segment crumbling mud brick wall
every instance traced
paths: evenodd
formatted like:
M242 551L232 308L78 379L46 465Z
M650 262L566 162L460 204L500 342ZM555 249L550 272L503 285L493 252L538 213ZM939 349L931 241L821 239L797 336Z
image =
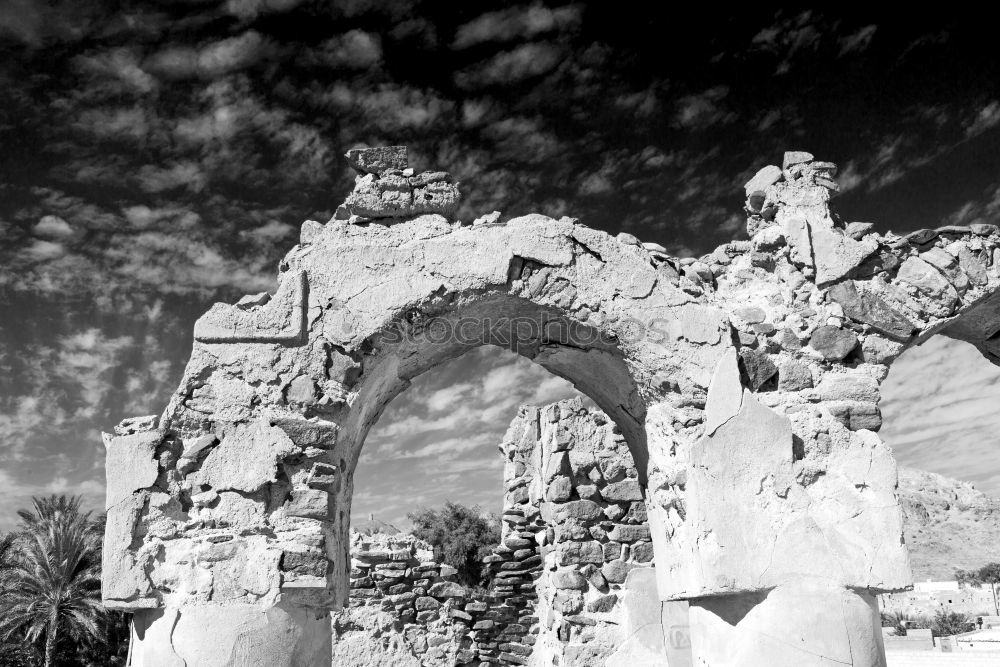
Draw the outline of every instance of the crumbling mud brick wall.
M104 591L106 605L135 612L134 664L224 664L238 656L248 664L324 664L332 649L328 612L346 602L349 586L349 521L354 469L370 426L413 377L480 344L502 344L572 382L617 424L633 457L645 501L661 600L689 602L691 655L710 664L880 664L882 651L874 595L905 588L911 580L895 488L895 463L877 434L879 386L896 355L938 333L971 342L993 363L1000 359L1000 235L993 224L923 230L904 236L874 233L869 224L841 219L831 207L837 168L804 152L786 152L781 166L764 167L746 186L747 240L729 243L702 257L679 259L626 233L612 236L570 218L482 216L468 225L454 219L459 186L440 172L410 173L404 148L352 151L348 160L359 172L355 190L330 222L304 222L299 243L281 261L276 293L247 296L236 304L217 304L196 323L194 349L179 388L160 417L128 420L106 439L108 487ZM526 335L501 323L527 318L539 325ZM789 608L818 610L812 615L786 616ZM492 322L476 333L459 325ZM259 647L248 653L245 638L254 635ZM770 641L778 626L789 642Z

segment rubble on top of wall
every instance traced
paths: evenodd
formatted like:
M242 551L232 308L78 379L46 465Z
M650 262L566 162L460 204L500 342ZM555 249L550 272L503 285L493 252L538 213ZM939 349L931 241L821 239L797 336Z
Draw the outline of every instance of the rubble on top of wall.
M766 402L772 407L823 403L839 421L852 430L877 430L881 424L877 386L885 376L887 366L902 350L947 327L949 335L972 341L987 357L998 360L1000 341L992 340L1000 322L988 307L980 318L967 310L961 321L954 321L960 307L976 306L1000 284L996 268L1000 258L1000 233L995 225L946 226L936 230L921 230L903 236L876 233L871 223L843 221L827 204L838 191L835 165L801 151L787 152L782 166L764 166L745 185L749 241L741 251L726 255L726 264L715 267L708 301L728 311L744 383L753 393L774 393Z
M815 160L810 153L786 152L783 167L765 166L746 185L747 228L754 253L769 255L772 262L786 255L801 277L793 289L807 288L806 279L815 282L826 303L839 305L839 311L830 315L861 332L872 332L902 343L921 333L935 330L965 304L974 303L991 281L989 270L1000 258L1000 229L994 224L949 225L936 229L923 229L901 236L892 233L878 234L870 222L846 222L828 208L828 200L840 190L835 180L837 168L833 163Z
M353 191L335 214L335 220L349 220L354 223L397 218L408 218L425 214L439 214L450 217L456 210L461 198L457 183L449 173L441 171L425 171L418 174L408 166L407 149L404 145L351 150L346 155L349 163L358 173Z

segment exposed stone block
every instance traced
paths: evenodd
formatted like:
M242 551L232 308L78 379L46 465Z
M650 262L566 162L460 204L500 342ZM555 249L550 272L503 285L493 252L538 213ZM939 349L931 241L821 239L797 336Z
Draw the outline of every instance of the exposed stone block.
M940 270L920 257L910 256L902 263L896 277L900 281L915 288L917 292L930 300L929 305L932 313L944 315L950 315L954 310L960 298L955 288L945 277Z
M438 598L464 598L467 594L466 590L459 584L452 582L440 582L431 586L429 590L429 595Z
M878 385L870 375L864 373L852 372L841 373L830 372L824 374L816 390L819 397L825 401L842 401L846 400L876 403L879 399Z
M227 430L219 445L210 451L200 469L194 476L198 483L220 490L229 489L247 492L256 491L267 483L277 481L277 466L282 459L295 453L298 449L283 430L272 426L265 420L258 420L249 424L236 424Z
M577 501L572 501L555 505L553 512L553 520L557 523L561 523L571 519L586 521L593 520L602 515L602 509L599 504L590 500L581 500Z
M833 416L850 429L855 431L862 429L877 431L881 428L882 422L881 412L876 404L857 401L832 401L826 401L825 405Z
M640 501L643 499L642 490L638 480L632 479L628 479L620 482L612 483L605 486L601 491L601 495L603 499L611 502Z
M408 167L407 146L387 146L361 149L353 149L344 154L348 162L354 169L362 173L373 174L380 174L392 169L403 170Z
M154 457L158 446L162 441L164 436L163 432L155 430L113 437L105 434L104 439L106 450L106 476L107 480L105 509L109 510L116 505L129 498L136 492L154 485L159 473L158 462Z
M875 331L900 340L907 340L915 330L914 324L893 308L879 296L868 291L860 292L853 281L847 281L834 286L829 290L828 295L832 300L840 304L846 316L856 321L870 325Z
M601 569L602 574L609 583L619 584L624 582L628 573L636 565L620 560L613 560L604 564Z
M744 348L740 350L740 359L748 381L748 385L752 391L757 391L778 373L778 368L767 354L754 349Z
M608 539L618 542L633 542L641 540L648 540L650 536L649 526L645 525L630 525L616 524L608 534Z
M809 367L805 364L793 361L787 361L778 366L778 389L781 391L799 391L805 389L813 388L813 381L812 374Z
M599 543L591 541L584 542L560 542L557 546L558 561L560 565L574 565L588 563L601 564L604 560L603 549Z
M810 338L809 346L817 352L825 359L831 361L840 361L849 355L857 345L858 337L854 332L829 325L824 325L817 328Z

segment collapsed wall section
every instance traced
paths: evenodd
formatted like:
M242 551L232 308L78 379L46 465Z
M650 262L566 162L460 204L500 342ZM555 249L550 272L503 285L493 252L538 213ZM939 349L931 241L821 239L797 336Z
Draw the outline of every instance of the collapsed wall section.
M501 542L485 560L492 581L486 592L458 584L455 569L435 559L430 545L409 535L352 534L350 604L335 620L334 662L360 667L382 660L432 667L460 664L602 665L624 640L621 630L626 577L633 568L652 568L653 553L638 473L622 433L603 412L587 409L579 398L542 407L522 406L499 447L504 460L504 495Z
M873 595L911 584L891 450L877 437L879 385L898 353L939 333L970 341L994 364L1000 360L1000 229L988 223L919 231L903 236L875 233L870 223L843 220L829 207L837 167L798 150L757 173L746 186L749 240L729 243L700 258L673 258L661 247L623 233L613 237L568 218L482 216L468 225L451 218L459 190L444 172L410 173L402 147L354 151L347 157L360 172L355 190L331 221L303 223L299 244L279 263L278 290L215 306L195 324L195 343L183 380L160 418L126 419L106 441L108 487L103 596L106 606L136 613L135 655L157 656L181 646L221 650L219 660L180 656L190 664L288 664L323 664L329 652L327 613L347 600L351 478L370 424L412 378L475 345L513 342L508 330L437 340L434 325L526 316L541 325L511 348L574 383L621 425L633 450L652 531L660 599L690 601L691 646L705 664L881 664L883 654ZM496 562L512 594L559 572L560 506L587 501L577 483L566 501L545 500L549 480L540 481L539 514L508 512L508 539L531 540L552 527L552 542L538 546L540 574L506 540ZM274 635L258 641L271 652L247 651L244 627L263 618ZM545 645L557 622L539 621L518 645ZM554 594L537 607L571 617ZM294 657L281 642L290 637L301 654ZM789 618L790 607L815 612ZM790 641L773 640L779 627Z
M540 408L522 407L500 446L505 458L505 517L521 513L526 525L510 532L503 544L512 548L526 531L534 534L542 561L535 584L538 595L538 637L533 655L539 664L602 664L622 639L617 632L622 587L631 568L652 566L653 555L645 505L637 471L624 438L617 426L601 411L586 409L578 397Z

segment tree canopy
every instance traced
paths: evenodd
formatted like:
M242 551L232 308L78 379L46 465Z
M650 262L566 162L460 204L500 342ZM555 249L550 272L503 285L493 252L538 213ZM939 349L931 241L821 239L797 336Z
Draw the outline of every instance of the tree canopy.
M458 576L462 583L473 586L487 585L488 581L482 559L492 553L492 549L499 544L500 536L499 522L495 516L485 512L478 506L469 507L447 501L441 509L422 508L407 515L414 525L413 535L430 543L434 547L436 556L458 570Z
M0 666L33 667L37 665L123 665L122 649L127 641L127 622L123 614L107 612L101 604L100 592L102 521L93 519L90 513L81 511L79 497L55 496L34 499L31 510L19 510L20 523L15 531L0 538Z

